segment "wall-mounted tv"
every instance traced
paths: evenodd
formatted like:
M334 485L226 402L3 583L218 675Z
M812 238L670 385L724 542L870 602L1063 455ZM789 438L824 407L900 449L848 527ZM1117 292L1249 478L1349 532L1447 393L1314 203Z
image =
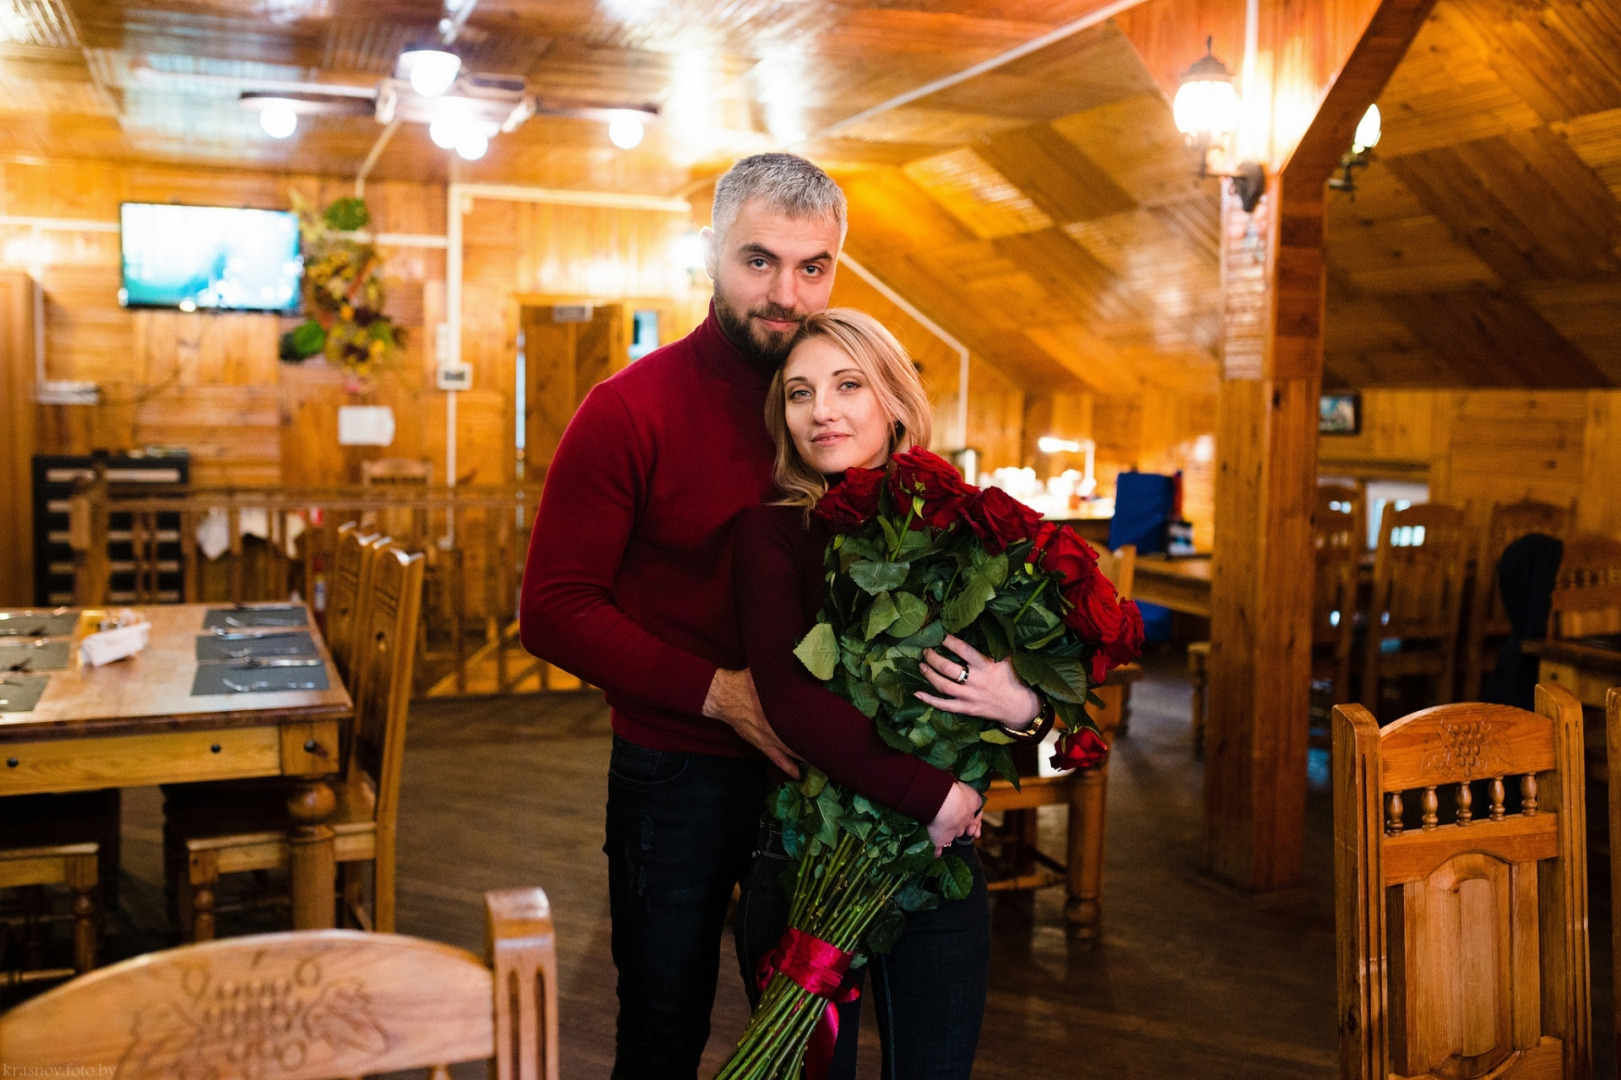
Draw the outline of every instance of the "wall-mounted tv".
M125 307L177 308L184 311L213 310L292 312L299 307L301 266L298 219L293 212L164 204L124 203L121 207L122 283L118 298Z

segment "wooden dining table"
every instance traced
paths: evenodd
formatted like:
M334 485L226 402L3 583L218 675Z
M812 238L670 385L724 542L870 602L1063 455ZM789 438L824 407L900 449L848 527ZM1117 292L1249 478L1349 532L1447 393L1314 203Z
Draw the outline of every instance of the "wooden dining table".
M76 646L66 669L51 672L44 692L29 712L0 712L0 796L283 776L292 780L288 802L294 925L299 929L332 927L335 913L334 832L327 823L336 806L331 780L339 768L340 731L352 712L351 701L308 609L306 626L323 665L329 689L193 694L193 680L198 671L197 646L210 605L166 605L136 609L150 624L149 643L137 655L97 667L81 663Z
M1209 618L1211 613L1212 561L1209 556L1188 556L1171 558L1144 555L1135 562L1133 598L1142 602L1149 602L1177 611Z

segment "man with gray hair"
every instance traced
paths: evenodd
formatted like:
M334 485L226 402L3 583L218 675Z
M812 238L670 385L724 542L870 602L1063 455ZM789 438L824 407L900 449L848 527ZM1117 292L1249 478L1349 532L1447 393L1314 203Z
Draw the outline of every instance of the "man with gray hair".
M714 293L707 320L685 338L655 351L592 389L569 425L550 467L527 559L520 609L522 642L530 652L606 690L614 731L606 825L612 943L620 996L614 1080L694 1078L707 1037L718 972L721 933L731 892L749 867L768 784L768 761L796 776L799 768L764 719L743 657L732 593L731 535L734 518L770 495L774 449L763 420L766 389L805 317L827 307L847 220L844 193L820 168L794 155L773 152L739 160L717 183L705 258Z

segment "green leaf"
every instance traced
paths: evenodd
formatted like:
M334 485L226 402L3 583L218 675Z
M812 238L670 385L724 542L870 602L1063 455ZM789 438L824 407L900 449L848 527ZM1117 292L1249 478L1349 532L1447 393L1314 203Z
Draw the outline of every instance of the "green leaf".
M982 728L977 737L984 742L996 744L1010 744L1018 741L997 727ZM958 779L967 779L962 776Z
M831 625L821 621L810 630L794 649L795 654L815 677L824 681L832 677L839 660L838 645Z
M854 706L869 718L875 717L879 709L880 702L876 692L871 683L864 680L851 680L849 687L849 699Z
M943 622L935 620L924 626L921 630L900 642L901 646L920 648L938 648L943 642L946 632Z
M909 638L920 630L928 619L928 608L926 603L917 596L909 592L902 591L895 594L893 599L897 610L897 619L887 628L889 634L898 639Z
M901 617L890 591L878 593L868 612L865 628L865 639L870 641L895 623Z
M947 855L942 858L945 872L942 876L942 892L947 900L961 900L966 898L972 890L973 880L972 872L965 861L955 855Z
M1071 660L1051 659L1040 653L1020 651L1013 655L1012 660L1015 671L1027 684L1040 688L1055 699L1079 703L1085 700L1088 692L1085 669L1079 662Z
M957 633L977 619L984 610L986 603L995 596L995 587L982 576L974 575L958 594L948 599L942 607L941 614L945 628L952 633Z
M897 588L905 583L910 564L878 561L864 561L852 564L849 569L849 575L856 584L867 593L875 595L881 592Z
M977 574L987 579L994 588L1000 588L1007 581L1008 573L1008 560L1005 553L985 562Z

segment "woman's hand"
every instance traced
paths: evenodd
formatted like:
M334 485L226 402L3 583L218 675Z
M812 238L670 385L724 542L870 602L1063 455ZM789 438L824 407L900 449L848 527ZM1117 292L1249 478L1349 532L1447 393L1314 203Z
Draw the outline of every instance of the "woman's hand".
M965 835L978 837L981 831L983 798L973 787L960 781L955 781L935 818L927 827L937 857L958 837Z
M1041 706L1039 696L1019 679L1009 660L993 662L957 637L947 634L943 643L964 661L960 663L925 648L920 669L938 694L917 691L914 696L930 705L943 710L996 722L1012 730L1024 730L1037 721Z

